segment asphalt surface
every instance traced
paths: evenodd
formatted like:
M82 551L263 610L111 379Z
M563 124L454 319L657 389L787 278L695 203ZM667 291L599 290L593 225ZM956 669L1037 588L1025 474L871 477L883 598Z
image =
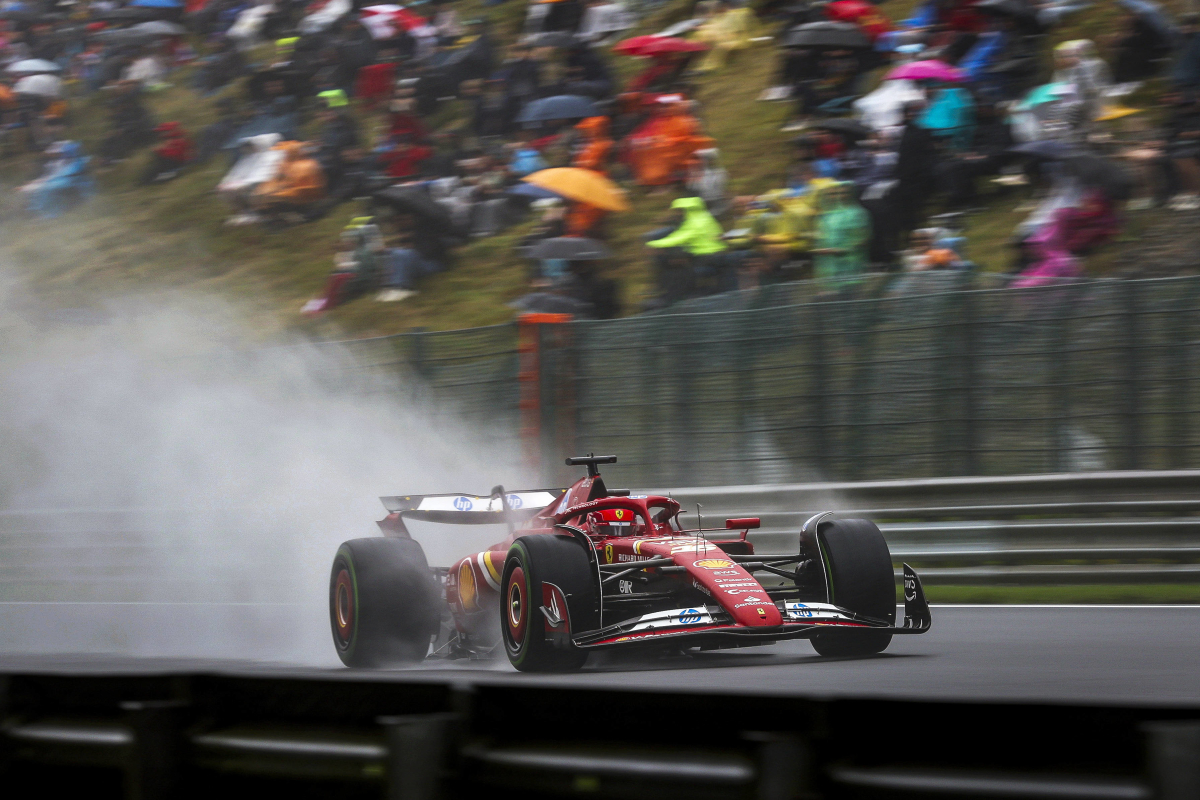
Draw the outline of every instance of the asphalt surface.
M915 698L957 700L1096 702L1123 704L1200 705L1200 606L934 606L932 631L922 635L896 636L885 654L862 659L828 659L817 656L805 641L787 642L768 647L639 661L606 655L595 656L581 673L537 677L517 673L505 662L428 661L415 668L368 673L302 663L175 657L168 653L137 657L115 653L38 654L13 651L4 634L6 618L28 604L7 604L0 608L0 671L133 672L190 671L266 674L352 679L369 678L487 684L512 681L561 685L686 691L709 690L779 695Z

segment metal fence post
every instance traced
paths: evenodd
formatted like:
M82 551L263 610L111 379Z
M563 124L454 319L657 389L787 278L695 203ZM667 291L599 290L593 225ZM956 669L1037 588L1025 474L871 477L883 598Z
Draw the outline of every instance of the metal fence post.
M387 750L387 800L435 800L447 796L444 785L455 765L459 715L451 712L422 715L382 717L377 720L384 727Z
M137 701L121 703L132 732L132 740L126 756L125 773L125 797L129 800L157 800L175 797L178 793L182 763L182 717L186 704L179 701Z
M1194 800L1200 796L1200 721L1163 721L1145 724L1142 729L1146 737L1147 754L1147 769L1154 800Z
M1124 406L1125 428L1125 456L1123 469L1140 469L1142 459L1141 400L1140 396L1141 372L1139 361L1141 345L1141 335L1139 315L1139 283L1135 280L1125 280L1123 284L1124 293L1125 351L1125 389Z
M1050 353L1053 363L1050 369L1054 410L1052 414L1054 428L1052 434L1052 471L1057 472L1069 471L1069 456L1070 438L1067 430L1071 415L1070 370L1068 341L1070 336L1070 311L1074 305L1073 301L1061 304L1060 311L1055 320L1053 347Z
M963 475L980 475L978 455L979 448L977 394L979 348L977 340L977 309L974 291L968 290L963 292L961 307L961 364L960 377L962 388L962 425Z
M819 300L810 306L812 321L809 339L812 376L808 386L808 404L810 411L811 426L814 432L812 437L814 460L821 472L828 478L834 477L831 473L833 461L830 457L829 448L830 444L827 394L829 375L827 355L827 342L824 329L825 303Z
M1168 396L1169 431L1167 464L1170 469L1182 469L1188 464L1190 452L1191 416L1188 406L1192 378L1189 366L1189 354L1193 332L1192 317L1192 306L1195 302L1200 281L1193 279L1188 282L1189 289L1177 302L1172 314L1174 324L1167 336L1168 344L1169 372L1167 392Z

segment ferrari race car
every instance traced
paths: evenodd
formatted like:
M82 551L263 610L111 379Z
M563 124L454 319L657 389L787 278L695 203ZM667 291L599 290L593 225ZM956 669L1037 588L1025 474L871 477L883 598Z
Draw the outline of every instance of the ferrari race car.
M378 524L385 536L350 540L340 546L332 566L329 601L333 639L340 659L349 667L374 667L433 658L485 658L501 650L519 671L560 671L581 668L591 651L741 647L808 638L818 653L829 656L865 656L885 650L894 634L923 634L931 625L930 611L916 572L904 564L905 621L896 626L895 582L890 551L879 529L867 519L830 519L831 513L818 514L803 524L796 554L759 555L746 535L761 522L756 518L727 519L723 530L682 529L679 503L669 497L607 489L597 465L616 463L616 456L569 458L567 464L587 467L588 474L567 489L508 492L497 486L490 497L459 495L398 496L381 498L390 514ZM510 534L501 542L446 567L429 567L421 545L409 535L404 519L456 524L508 524Z

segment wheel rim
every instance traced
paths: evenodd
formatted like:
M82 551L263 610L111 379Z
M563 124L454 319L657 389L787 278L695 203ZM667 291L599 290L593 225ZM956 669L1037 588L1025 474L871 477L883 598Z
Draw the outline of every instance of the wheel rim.
M510 646L515 651L520 651L523 647L528 615L528 599L524 573L522 567L516 566L510 574L505 593L505 624Z
M339 571L335 580L334 597L334 617L335 629L339 643L343 646L348 645L353 635L355 619L354 597L352 581L348 570L344 568Z

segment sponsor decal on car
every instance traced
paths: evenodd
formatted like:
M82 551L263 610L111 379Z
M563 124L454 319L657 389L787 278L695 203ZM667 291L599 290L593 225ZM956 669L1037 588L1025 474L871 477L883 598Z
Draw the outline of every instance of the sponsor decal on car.
M692 581L692 586L696 589L708 596L712 597L711 591L705 586L694 579Z
M694 562L694 566L706 569L715 570L719 570L737 566L732 562L721 559L702 559ZM738 574L736 571L731 574Z
M757 581L748 581L736 580L729 582L724 582L720 579L716 580L717 588L724 590L739 587L759 588L759 585Z
M630 554L617 554L617 563L649 561L652 558L649 556L642 556Z
M624 580L618 580L618 594L633 594L633 585L632 581Z
M613 563L613 547L611 543L605 545L605 563L609 564Z
M505 496L510 509L519 509L523 507L524 502L520 495L514 494L509 494Z
M741 576L744 574L735 568L730 570L722 570L714 571L714 576L729 575L734 575Z
M461 511L470 511L473 507L473 502L471 498L464 496L460 496L454 499L453 504L456 510Z
M740 608L755 605L759 605L769 601L765 599L752 596L743 597L744 602L739 603L734 606L734 608Z
M641 616L633 628L633 632L705 623L711 623L712 617L706 608L686 608L667 611L655 612Z
M784 610L788 619L837 620L844 620L849 618L834 605L821 603L806 603L794 601L789 601L784 603Z

